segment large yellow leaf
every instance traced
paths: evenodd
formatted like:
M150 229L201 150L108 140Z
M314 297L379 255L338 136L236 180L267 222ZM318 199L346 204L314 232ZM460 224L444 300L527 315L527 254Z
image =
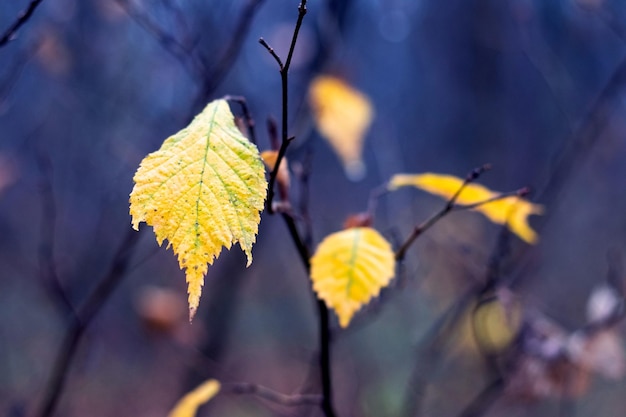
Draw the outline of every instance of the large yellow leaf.
M178 257L180 267L185 270L189 296L190 315L192 319L198 306L205 275L208 267L220 253L223 247L230 249L233 243L238 243L247 256L249 266L252 260L251 250L256 237L266 194L267 184L263 165L256 146L248 141L235 126L233 116L225 99L212 102L184 129L165 140L160 149L144 158L134 177L135 185L130 196L130 212L134 229L143 221L152 226L159 246L166 238Z
M528 216L543 213L543 207L516 196L510 196L478 206L474 210L481 212L493 222L499 224L506 224L511 231L528 243L533 244L537 242L538 236L528 223ZM459 189L465 180L449 175L425 173L423 174L397 174L392 177L388 186L391 191L403 186L413 186L449 200ZM462 205L470 205L498 197L500 193L492 191L482 185L472 183L465 186L462 192L457 198L456 203Z
M192 417L196 416L198 408L213 398L220 391L220 384L217 380L211 379L205 382L181 398L169 414L168 417Z
M327 306L335 310L338 315L341 327L347 327L355 313L373 297L378 295L381 289L387 286L394 275L395 260L391 246L375 229L365 227L347 229L327 236L320 244L311 260L311 276L314 289L320 299L324 300Z
M312 81L309 91L309 97L317 128L321 135L326 138L342 161L346 174L350 179L357 180L365 174L365 167L362 160L362 151L364 136L370 126L373 115L373 109L367 97L338 78L327 76L319 76Z

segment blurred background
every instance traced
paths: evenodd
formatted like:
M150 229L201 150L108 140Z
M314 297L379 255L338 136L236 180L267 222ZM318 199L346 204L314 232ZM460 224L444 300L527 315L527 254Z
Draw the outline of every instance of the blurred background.
M409 252L391 288L342 331L332 315L334 398L338 416L617 416L626 409L621 317L622 265L626 242L626 3L620 0L311 0L290 71L290 133L297 137L288 154L294 171L307 170L313 245L341 227L347 215L365 210L370 191L398 172L437 172L461 176L487 162L494 167L479 180L494 190L507 191L530 186L530 199L545 206L545 215L530 218L541 239L532 247L471 212L452 213L425 234ZM223 254L207 275L198 315L192 324L187 322L186 285L173 252L158 247L149 226L131 234L128 201L134 173L142 158L183 127L209 101L227 94L245 96L256 123L259 148L269 149L265 119L281 117L280 80L275 61L257 42L261 35L284 58L298 13L296 0L46 0L0 51L0 416L41 416L51 396L59 400L50 416L165 416L179 397L206 378L260 384L286 394L321 392L316 378L317 314L308 279L280 217L264 214L250 269L238 247ZM337 75L368 96L376 113L364 145L365 178L351 182L328 143L316 133L307 100L308 85L317 74ZM443 206L441 200L416 190L402 190L381 198L374 226L397 246L412 227ZM490 293L494 278L508 290L496 292L501 306L512 296L525 318L497 332L518 335L516 341L488 352L477 338L474 302ZM226 390L200 411L199 416L323 415L315 405L288 406ZM4 31L31 2L18 0L0 3L0 31ZM69 373L52 383L69 345ZM76 311L94 318L84 325L74 319ZM295 180L294 198L304 187Z

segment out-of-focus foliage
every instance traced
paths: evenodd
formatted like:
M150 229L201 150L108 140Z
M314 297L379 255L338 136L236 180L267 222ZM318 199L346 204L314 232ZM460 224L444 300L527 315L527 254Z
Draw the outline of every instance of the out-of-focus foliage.
M312 107L317 128L328 141L342 161L347 177L356 180L361 179L365 174L365 166L362 159L362 151L365 135L371 123L374 112L369 99L362 93L358 91L339 78L328 76L319 76L311 82L309 89L309 100Z
M472 328L476 342L481 349L488 353L498 353L509 347L518 335L522 324L523 312L520 303L513 299L509 294L503 295L496 295L480 301L476 306L473 312L472 319Z
M311 276L313 287L319 298L337 313L341 327L348 327L353 315L374 297L378 295L381 289L387 286L393 277L395 263L394 254L389 243L374 228L356 227L334 233L326 237L320 244L311 260Z
M230 249L233 243L238 243L247 256L247 265L252 263L252 249L260 220L260 212L263 208L267 186L263 164L256 146L249 142L235 126L233 116L225 99L211 102L185 129L165 140L160 149L144 158L134 177L135 186L130 196L130 211L134 228L138 229L139 223L144 221L153 227L159 246L166 238L177 255L181 269L185 269L188 284L190 319L194 316L197 309L207 268L221 252L223 247Z
M397 270L397 281L347 329L333 332L333 391L338 416L400 416L405 397L421 401L416 415L459 416L490 383L494 373L477 350L455 345L458 328L435 350L426 345L434 325L455 302L490 273L513 285L526 313L542 313L560 330L555 337L540 332L538 320L529 320L525 355L507 381L507 395L498 396L484 416L551 417L556 414L613 417L626 408L625 381L606 380L571 363L562 342L575 332L592 340L584 304L591 290L606 282L608 248L625 256L626 109L625 105L626 2L618 0L485 0L419 1L347 0L309 2L290 70L288 133L296 138L288 151L294 212L308 200L308 215L297 219L302 230L310 226L312 244L340 228L348 214L364 211L370 191L398 172L441 172L460 176L482 163L491 162L494 170L479 181L491 190L505 191L529 185L531 200L544 206L546 215L528 218L541 239L535 246L513 237L493 273L489 271L500 230L474 213L460 211L446 217L417 241ZM264 126L268 115L280 121L280 81L275 61L256 41L262 35L282 58L288 49L298 2L241 0L44 0L35 15L0 53L0 416L35 415L36 399L44 396L71 313L57 297L47 271L54 271L71 307L80 308L94 284L106 274L128 228L128 193L140 160L190 121L208 101L230 93L244 96L255 121L259 149L270 148ZM187 321L186 283L175 256L159 248L148 226L143 228L125 276L81 341L56 416L165 416L180 395L208 378L260 383L287 394L299 391L317 356L317 322L308 279L281 220L269 216L260 224L252 267L246 269L241 251L223 251L204 282L202 304L191 326ZM346 180L340 160L315 129L308 99L309 83L321 74L336 74L366 93L376 111L361 156L368 171L359 183ZM444 204L427 194L405 190L380 198L374 218L375 227L396 247L409 230ZM273 406L245 395L224 395L206 405L211 416L259 417L287 413L316 414L316 409ZM148 315L167 317L167 329L180 314L160 310L158 297L152 299L150 312L138 309L145 288L157 286L182 296L183 318L172 332L154 332ZM0 31L6 28L31 1L0 1ZM208 79L238 36L242 43L221 80ZM431 367L420 373L419 395L406 393L411 368ZM247 32L236 30L248 4L258 3ZM603 298L593 317L605 317L615 302ZM312 376L304 392L321 392ZM622 340L623 321L609 329ZM205 82L213 87L203 99Z
M168 417L192 417L196 416L199 407L209 401L219 393L220 387L220 382L211 378L181 398L169 414Z
M470 206L478 203L485 202L472 209L482 213L493 222L499 224L506 224L515 234L528 243L533 244L538 241L538 236L528 223L528 215L544 213L542 207L517 196L498 198L501 194L490 190L482 185L473 183L464 185L464 180L450 175L426 173L424 174L398 174L393 176L389 182L388 190L394 190L404 186L413 186L446 199L451 199L463 187L456 199L457 204ZM487 202L493 199L496 201Z

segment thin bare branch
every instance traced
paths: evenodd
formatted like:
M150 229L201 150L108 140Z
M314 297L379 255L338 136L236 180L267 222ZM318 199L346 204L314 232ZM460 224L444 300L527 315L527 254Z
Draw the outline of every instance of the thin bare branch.
M194 108L198 107L207 101L221 83L232 67L242 48L244 40L246 39L254 17L259 8L265 0L249 0L240 15L238 21L233 30L233 35L223 51L216 58L211 57L212 61L218 63L214 66L205 70L201 75L202 86L199 94L194 103Z
M253 395L265 400L278 404L286 406L294 406L315 405L319 406L322 402L322 396L318 394L284 394L267 387L261 385L249 383L225 383L223 387L223 391L241 395Z
M435 213L429 218L420 224L414 227L412 232L396 252L395 256L396 260L401 261L404 259L407 251L414 242L415 240L447 214L452 211L455 206L455 203L461 193L467 185L479 178L480 175L491 168L490 164L486 164L473 170L467 175L463 183L452 197L447 202L441 210Z
M273 48L261 37L259 40L259 42L270 54L273 57L277 63L279 67L280 71L282 71L284 67L283 63L281 59L277 54Z
M232 101L237 103L241 106L245 123L248 131L248 137L251 142L256 145L257 143L255 128L255 122L250 113L245 97L241 96L234 96L228 95L223 98L228 101Z
M281 77L282 103L282 115L281 144L275 165L270 176L267 201L267 208L270 214L274 212L272 204L275 194L274 187L280 164L286 153L287 149L294 137L288 135L288 74L299 31L307 11L306 6L306 0L302 0L298 8L298 16L291 41L287 58L283 66L282 61L270 46L261 38L259 41L269 52L276 60L279 66L279 72Z
M195 53L192 46L184 44L176 38L176 36L168 32L151 19L148 14L138 9L129 0L115 0L119 6L123 8L128 15L133 20L156 40L162 48L176 58L192 77L198 77L206 71L204 64Z
M261 38L259 42L265 47L278 64L281 78L282 103L281 130L281 142L274 168L270 175L266 205L269 214L275 213L273 202L275 194L274 187L280 165L288 147L295 137L288 135L288 73L298 36L306 11L306 0L301 0L298 9L298 16L291 41L289 52L284 64L271 47ZM317 300L319 324L319 333L320 353L319 364L321 373L322 395L321 407L326 417L335 417L335 413L332 400L331 354L330 349L331 342L330 317L326 304L321 300ZM288 211L281 211L282 216L288 228L291 237L308 274L310 273L310 252L298 229L293 215Z
M6 45L11 41L15 39L18 30L31 19L34 13L38 7L42 4L43 0L32 0L25 10L22 11L16 19L3 33L0 37L0 48Z
M75 316L76 314L74 307L68 297L66 292L59 279L54 258L54 243L56 235L56 207L52 182L53 173L52 164L49 158L41 154L37 154L37 162L40 172L40 193L42 208L41 231L41 238L39 248L39 264L40 276L44 286L48 291L59 310L65 315Z
M109 299L113 292L122 281L128 270L131 259L141 234L133 229L129 228L113 259L109 270L87 297L69 323L61 346L57 354L51 376L46 385L43 399L38 410L35 415L39 417L49 417L53 415L66 383L71 365L84 332Z

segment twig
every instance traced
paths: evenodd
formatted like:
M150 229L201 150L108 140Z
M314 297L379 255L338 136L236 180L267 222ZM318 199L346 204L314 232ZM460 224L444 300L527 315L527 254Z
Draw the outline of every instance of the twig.
M206 71L204 64L193 52L192 48L182 43L172 34L167 32L156 23L145 13L143 13L133 6L131 2L127 0L115 0L119 6L123 8L130 18L131 18L141 27L155 38L161 47L177 59L192 76L197 77L201 74Z
M407 390L405 394L401 416L406 417L419 416L422 403L425 397L428 384L436 370L445 352L446 345L463 315L475 298L480 288L478 284L468 289L459 297L453 303L428 329L417 346L414 365L407 386Z
M460 210L469 210L474 209L483 205L504 199L511 197L523 197L529 194L530 190L527 186L522 188L514 191L503 193L487 199L475 203L464 205L454 205L451 210L455 211Z
M479 417L484 415L499 397L503 391L505 386L503 377L498 377L486 386L470 403L459 415L459 417Z
M236 96L228 95L223 97L223 99L229 101L233 101L237 103L241 106L246 125L248 132L249 139L253 144L257 144L255 129L255 122L250 113L249 110L246 99L242 96Z
M289 136L288 131L288 73L295 47L299 31L306 13L306 0L301 0L298 9L298 15L288 54L284 64L282 60L263 38L259 39L260 44L265 47L278 64L281 78L282 102L282 117L281 142L274 168L270 175L266 205L269 214L274 214L273 201L275 193L274 187L280 165L289 145L294 138ZM331 355L330 348L331 343L330 320L328 308L322 300L317 300L319 324L320 359L319 364L321 372L322 396L321 406L325 417L335 417L335 413L332 401ZM303 240L295 222L294 216L284 210L281 214L288 228L291 237L294 243L308 275L310 275L310 258L309 249Z
M37 161L40 171L40 190L42 209L41 232L41 238L39 248L39 263L40 275L44 286L52 296L56 305L63 314L68 315L75 316L76 314L74 307L68 298L67 294L59 279L54 258L54 244L56 233L56 208L52 183L52 165L49 158L41 154L37 154Z
M8 74L4 80L0 81L0 106L4 100L5 101L17 83L24 70L26 65L39 49L41 45L41 41L36 41L24 51L15 59L14 59L10 70L8 70Z
M284 64L273 49L267 43L263 38L259 39L260 44L265 47L277 62L281 78L282 102L282 117L281 144L275 165L270 176L267 200L267 209L271 215L274 211L272 205L275 193L274 188L279 167L282 160L290 143L295 138L289 136L288 131L288 73L295 47L299 31L307 11L306 6L306 0L302 0L298 8L298 16L291 42L287 58Z
M310 176L312 168L313 152L313 147L307 146L304 160L300 165L298 176L300 188L299 199L299 212L304 229L303 241L307 247L311 247L313 243L313 230L311 217L309 211L310 189Z
M44 0L32 0L26 9L21 12L17 18L3 33L0 37L0 49L14 39L18 31L24 24L28 22L33 15L35 11L40 5Z
M407 251L416 239L428 229L431 227L447 214L455 208L455 203L458 198L467 185L474 181L483 173L491 168L490 164L486 164L474 169L467 175L463 183L452 197L447 202L445 206L425 221L414 228L412 232L396 252L395 257L397 261L403 261ZM482 205L485 202L481 202Z
M113 259L110 269L88 296L68 325L63 341L56 358L51 376L45 388L45 393L38 411L35 415L39 417L49 417L53 415L63 390L78 346L84 332L96 316L125 276L141 233L129 228Z
M224 50L216 59L212 57L211 60L218 63L214 67L207 69L201 74L202 78L202 86L193 106L194 110L206 101L221 83L226 75L232 67L242 47L243 43L247 36L253 19L257 10L265 0L249 0L239 18L238 22L233 31L233 35L229 43Z
M407 417L412 417L420 415L421 406L429 380L439 364L445 352L446 344L457 327L465 313L473 302L492 289L501 281L500 266L509 252L508 247L509 231L504 225L490 257L484 282L475 284L469 288L460 296L453 303L430 327L418 345L416 361L410 377L404 401L402 416ZM473 402L466 410L474 411ZM488 391L489 387L484 390Z
M290 395L282 393L261 385L249 383L225 383L222 391L240 395L254 395L262 399L282 405L289 406L316 405L320 405L322 402L322 396L317 394L294 394Z
M389 193L387 182L371 190L368 201L367 212L370 217L373 218L378 207L378 202L379 198L388 193Z
M317 299L316 304L318 309L319 321L319 332L320 354L319 364L321 372L322 400L321 404L325 417L334 417L335 415L332 399L331 353L330 352L331 339L330 322L330 315L327 307L324 301ZM287 226L291 237L295 245L308 277L310 275L310 257L309 250L303 241L299 232L293 216L289 213L283 212L281 215Z

